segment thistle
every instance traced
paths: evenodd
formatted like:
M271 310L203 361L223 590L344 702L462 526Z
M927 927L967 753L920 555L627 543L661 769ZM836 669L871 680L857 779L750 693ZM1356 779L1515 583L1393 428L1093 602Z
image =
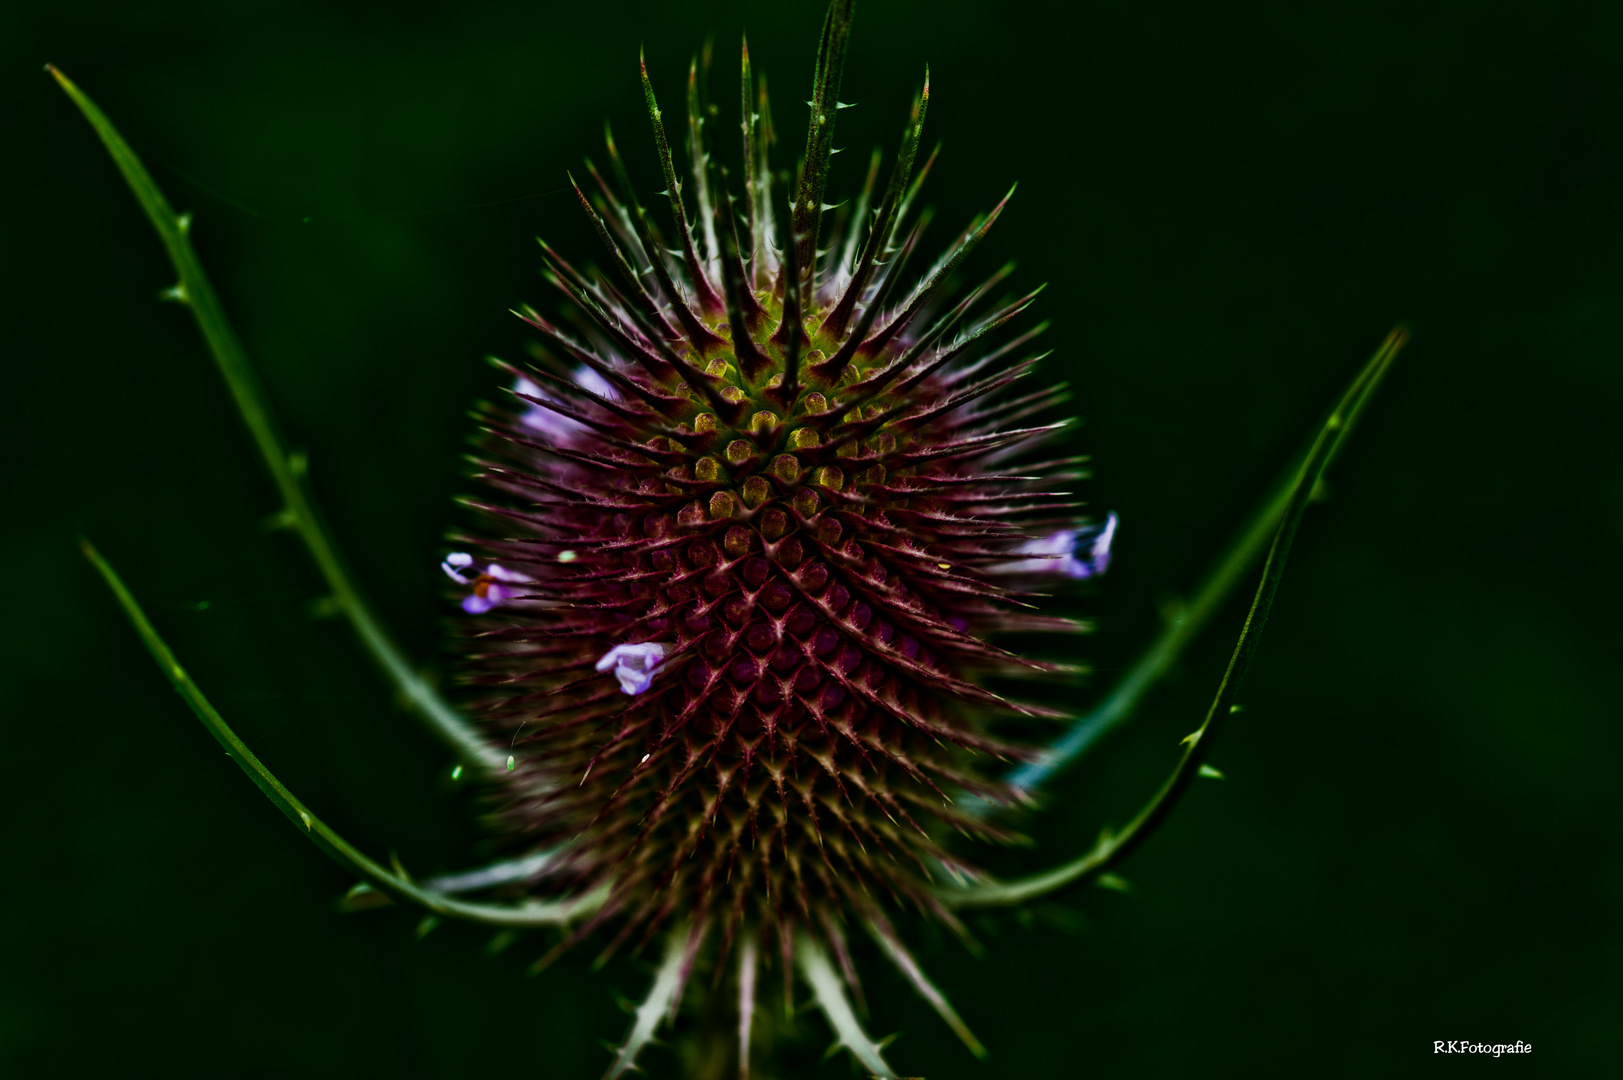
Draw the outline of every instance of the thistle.
M927 71L882 190L877 153L850 212L825 204L852 2L832 0L819 48L806 150L792 178L768 166L774 135L764 87L741 54L741 163L736 182L712 147L707 58L690 66L684 183L644 64L642 82L670 214L656 223L609 136L610 183L591 165L574 195L602 244L605 271L577 269L543 243L546 278L565 294L563 327L530 308L519 314L539 335L534 368L504 365L512 401L482 407L477 476L494 494L471 502L485 526L442 560L464 610L463 673L478 724L471 723L416 672L368 607L325 531L189 240L190 215L176 215L112 125L62 73L50 70L96 128L161 236L182 279L167 295L193 310L285 504L277 520L302 537L341 611L402 696L493 791L493 819L520 851L491 867L422 881L364 856L282 785L209 704L104 558L84 545L162 668L227 753L303 833L364 880L345 898L350 911L405 900L442 915L513 928L558 927L563 936L534 969L591 935L601 955L663 939L657 975L606 1075L621 1077L680 1004L695 971L733 997L732 1067L748 1078L764 963L781 968L783 1006L792 1006L797 971L837 1038L872 1075L896 1077L850 1002L861 993L847 933L860 927L977 1055L982 1047L906 948L895 917L914 910L959 932L958 910L1015 906L1103 876L1149 836L1198 776L1221 776L1205 759L1236 701L1311 494L1405 338L1397 330L1351 383L1307 452L1233 542L1185 610L1103 700L1045 749L1013 739L1027 720L1063 714L997 694L997 677L1061 676L1075 669L1005 651L993 639L1012 632L1076 633L1080 625L1034 611L1053 584L1100 575L1109 565L1117 520L1087 521L1059 487L1079 478L1076 459L1032 460L1064 424L1044 421L1064 389L1016 390L1042 357L1021 352L1041 329L1010 326L1036 295L992 301L1010 267L961 294L953 284L1008 201L968 225L929 269L909 271L929 218L915 203L935 155L917 163L929 91ZM1001 814L1121 721L1265 549L1263 575L1227 673L1167 781L1129 822L1057 868L1011 881L994 880L948 845L953 833L992 843L1011 839ZM985 765L1023 761L1000 778ZM501 887L500 901L462 898Z
M1054 486L1077 478L1076 459L1022 463L1064 423L1028 423L1063 398L1059 385L1008 393L1039 361L1018 352L1038 331L999 338L1037 295L988 304L1009 266L959 297L952 281L1008 202L973 222L915 283L906 277L928 219L913 208L930 160L915 170L929 96L927 71L882 192L877 153L849 216L824 204L852 5L836 0L825 19L805 154L780 227L767 98L742 49L742 185L732 185L710 142L704 64L689 67L686 182L682 180L645 62L641 77L670 214L658 225L639 199L611 134L606 145L615 185L588 163L591 188L573 187L611 272L578 269L542 242L545 271L581 327L572 334L530 308L520 315L541 337L536 369L508 368L518 406L485 408L479 477L502 497L471 504L487 515L491 530L444 564L476 619L468 627L467 681L483 689L478 715L515 749L499 820L546 860L531 886L542 895L606 894L604 905L559 947L613 926L608 948L676 927L686 957L739 958L738 986L751 990L756 956L777 954L787 974L796 948L829 950L851 972L843 926L869 926L973 1048L980 1047L927 983L891 926L889 910L914 907L957 928L957 920L932 891L944 876L980 876L945 845L952 831L995 841L1005 833L953 801L1010 802L1013 794L974 766L1030 753L996 733L1001 718L1060 715L992 692L987 675L1048 675L1068 669L998 649L989 639L1013 631L1076 632L1077 622L1034 614L1022 595L1040 579L1104 569L1114 528L1090 528ZM1080 561L1074 549L1089 534L1098 538Z

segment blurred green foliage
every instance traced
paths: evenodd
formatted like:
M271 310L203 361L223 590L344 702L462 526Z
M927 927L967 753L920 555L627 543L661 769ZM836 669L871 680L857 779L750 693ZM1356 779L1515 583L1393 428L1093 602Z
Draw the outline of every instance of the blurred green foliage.
M1052 377L1071 380L1087 422L1073 442L1098 463L1087 497L1123 518L1112 575L1083 606L1102 630L1085 648L1102 676L1122 668L1392 321L1417 333L1307 521L1239 718L1214 753L1227 782L1204 784L1122 873L1134 887L979 926L987 957L929 940L921 957L993 1054L978 1065L881 963L866 964L875 1032L903 1031L894 1060L931 1080L990 1075L1368 1075L1430 1072L1434 1039L1532 1042L1541 1067L1573 1075L1603 1075L1623 1001L1623 801L1616 612L1623 604L1623 459L1617 435L1623 380L1623 30L1615 5L1028 5L867 1L858 8L833 190L854 188L869 146L893 143L926 60L933 74L929 126L947 145L929 190L944 235L1022 181L979 264L1019 257L1018 285L1048 280ZM193 235L364 585L416 656L436 657L447 611L435 565L460 480L466 404L493 389L483 353L520 357L526 336L506 308L546 296L532 236L584 257L592 242L562 183L611 118L648 192L658 188L634 76L639 41L670 101L706 30L729 76L740 29L772 82L787 166L800 139L820 5L34 4L0 8L0 82L6 102L4 505L0 550L12 586L3 656L5 916L0 922L0 1071L10 1075L597 1075L625 1022L612 993L639 994L647 967L628 960L593 976L582 953L527 981L536 938L486 958L485 931L448 924L417 942L413 912L337 916L330 901L352 883L273 813L167 689L72 542L87 533L119 567L217 706L291 788L354 840L421 873L470 864L482 843L478 800L449 781L446 755L396 708L342 624L309 618L317 582L294 543L261 527L276 503L184 310L156 300L171 278L160 247L91 132L39 65L57 63L105 108L195 224ZM1130 728L1060 784L1008 869L1071 855L1146 795L1201 712L1234 637L1239 603ZM845 1076L814 1016L784 1075Z

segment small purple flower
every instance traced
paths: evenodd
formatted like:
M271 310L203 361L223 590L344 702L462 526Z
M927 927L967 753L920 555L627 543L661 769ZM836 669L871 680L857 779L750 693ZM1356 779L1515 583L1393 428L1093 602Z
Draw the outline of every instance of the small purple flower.
M602 672L613 668L622 690L626 695L634 695L646 691L665 656L668 648L664 643L649 642L636 644L623 644L615 646L596 663L596 670Z
M1016 560L999 567L999 572L1011 574L1040 574L1057 573L1078 580L1099 576L1106 572L1111 562L1113 541L1119 518L1112 512L1101 527L1091 531L1061 530L1041 539L1027 541L1015 549L1014 554L1039 557ZM1085 557L1078 558L1077 549L1086 543Z
M483 614L498 606L523 594L524 590L515 586L533 583L534 579L491 562L481 571L473 570L474 558L466 552L452 552L441 562L441 569L457 584L471 586L473 591L463 598L461 605L463 610L471 614ZM463 574L464 570L470 570L473 575Z
M527 409L519 416L520 424L555 439L567 439L576 437L589 431L585 426L558 412L526 400ZM576 384L586 391L610 400L617 400L618 396L611 384L592 368L582 365L572 373ZM552 402L561 401L559 397L527 378L518 377L512 387L513 391L529 398Z

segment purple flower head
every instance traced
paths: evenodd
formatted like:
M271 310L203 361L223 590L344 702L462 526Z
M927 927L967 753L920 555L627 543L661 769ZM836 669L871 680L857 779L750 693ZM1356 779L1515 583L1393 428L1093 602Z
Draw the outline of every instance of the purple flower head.
M1059 574L1079 580L1095 577L1105 573L1111 561L1113 541L1119 518L1112 511L1102 526L1091 530L1060 530L1046 537L1025 542L1014 550L1014 554L1034 557L1011 561L1000 568L1000 572L1010 574ZM1085 548L1083 557L1078 557L1078 548Z
M654 675L666 655L668 647L664 643L649 642L636 644L623 644L615 646L596 663L596 670L602 672L613 668L623 692L628 695L640 694L648 689Z
M589 432L585 426L558 412L526 400L527 409L519 416L520 423L555 440L564 441L573 439ZM610 400L619 400L611 384L592 368L582 365L574 371L573 376L577 385L588 392ZM518 377L512 388L514 392L533 399L568 404L553 393L524 377Z
M442 570L459 585L472 586L472 591L462 599L462 609L471 614L483 614L498 606L523 594L524 590L515 586L532 583L534 579L491 562L482 571L474 569L474 558L466 552L452 552L441 563ZM465 574L464 570L470 571L472 576Z

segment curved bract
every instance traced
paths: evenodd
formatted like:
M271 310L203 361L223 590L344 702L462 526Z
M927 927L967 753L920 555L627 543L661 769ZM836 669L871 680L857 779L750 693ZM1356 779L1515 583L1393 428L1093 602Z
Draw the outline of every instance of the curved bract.
M410 663L365 600L318 515L303 482L305 458L286 449L257 376L210 283L190 240L191 214L176 214L137 156L95 103L58 69L47 64L46 69L92 125L163 242L180 280L163 294L166 299L186 306L193 314L282 501L276 524L295 531L307 548L332 597L336 609L344 615L402 699L464 763L492 774L500 768L501 757Z
M486 904L461 901L441 890L419 885L400 869L389 870L342 838L284 786L232 730L171 651L115 571L88 540L80 540L83 553L102 576L161 669L207 729L239 767L284 815L330 856L374 886L435 913L505 927L567 926L597 912L607 896L604 890L546 902L530 901L518 904Z
M1231 715L1241 710L1236 700L1262 636L1301 519L1326 470L1406 340L1407 330L1400 328L1393 331L1336 404L1298 468L1272 536L1261 579L1228 666L1202 725L1182 740L1185 749L1178 764L1154 797L1118 832L1106 831L1086 853L1051 870L1010 882L989 881L940 891L943 901L955 909L1015 906L1099 877L1143 842L1172 810L1183 794L1200 775L1222 776L1205 763L1211 744Z

